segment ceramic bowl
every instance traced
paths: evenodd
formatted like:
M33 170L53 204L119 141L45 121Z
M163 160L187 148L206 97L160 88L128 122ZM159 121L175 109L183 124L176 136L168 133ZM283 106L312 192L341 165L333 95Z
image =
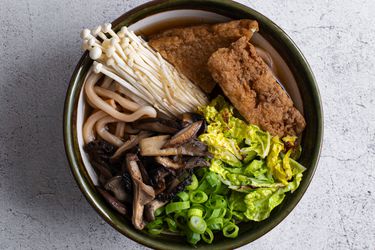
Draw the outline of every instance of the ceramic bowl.
M124 25L139 33L148 33L157 29L171 27L185 23L211 23L227 21L231 19L254 19L259 22L260 32L251 41L270 52L278 69L278 76L300 111L304 113L307 122L307 126L302 138L302 145L303 151L300 161L307 169L299 188L292 194L288 194L281 205L275 208L268 219L261 222L253 222L240 224L240 232L237 238L232 239L216 236L214 242L210 245L198 243L197 248L212 249L232 249L244 245L257 239L269 231L284 219L296 205L302 197L308 187L317 166L322 142L323 130L323 119L320 95L312 72L302 53L284 31L266 17L249 7L230 1L210 0L206 1L192 0L177 0L171 1L166 0L162 1L154 1L140 6L124 14L112 23L115 30L119 29ZM135 230L130 222L112 210L96 190L97 177L83 150L82 127L86 108L82 88L84 80L92 63L86 52L79 62L73 74L66 96L64 116L64 133L65 147L71 170L81 190L94 209L111 225L122 234L135 241L146 246L158 249L188 249L192 248L181 238L162 235L158 236L151 236L143 232Z

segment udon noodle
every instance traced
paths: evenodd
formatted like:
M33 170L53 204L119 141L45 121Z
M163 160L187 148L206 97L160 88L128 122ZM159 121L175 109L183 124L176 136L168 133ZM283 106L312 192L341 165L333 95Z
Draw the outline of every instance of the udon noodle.
M84 89L87 101L87 102L94 110L84 123L83 130L83 136L85 144L95 140L97 135L104 140L118 147L121 152L125 148L121 148L124 144L123 138L127 134L137 133L138 131L126 125L126 123L133 122L141 118L155 118L157 114L156 110L152 107L144 104L140 105L124 94L127 92L110 78L90 71L89 75L86 79ZM110 131L109 125L112 125L114 131ZM132 144L133 139L127 144Z

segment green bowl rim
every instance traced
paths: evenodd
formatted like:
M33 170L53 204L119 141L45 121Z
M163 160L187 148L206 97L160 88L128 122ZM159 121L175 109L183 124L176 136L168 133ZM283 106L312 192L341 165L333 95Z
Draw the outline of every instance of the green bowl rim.
M323 137L323 112L320 95L315 78L309 65L300 50L287 34L278 26L269 19L251 8L236 2L216 0L208 0L204 1L196 0L160 0L149 2L139 6L127 12L118 18L113 23L114 27L122 21L131 17L131 21L138 20L155 13L172 9L188 9L182 5L191 5L189 9L205 9L200 6L209 6L221 9L232 9L236 11L242 11L252 16L261 23L265 24L265 27L271 31L277 33L278 37L287 48L296 58L306 74L306 78L310 85L317 115L316 147L314 149L311 164L313 168L311 174L304 180L305 184L298 189L299 191L288 205L285 211L254 234L248 235L220 243L220 249L231 249L239 247L249 243L259 238L268 232L280 223L294 208L300 200L307 189L316 170L321 150ZM143 245L157 249L172 249L176 247L180 249L192 249L189 245L183 246L172 244L167 245L156 238L149 237L141 232L135 232L122 224L122 222L113 217L114 213L106 208L90 180L86 179L87 174L77 147L77 138L75 138L73 129L75 120L76 112L75 108L78 102L78 98L80 90L77 76L83 71L87 70L89 59L87 53L84 53L77 65L71 78L65 101L63 126L65 150L69 163L71 171L81 191L87 200L96 211L100 214L103 219L119 232L131 239ZM218 244L201 245L197 248L213 249L217 248Z

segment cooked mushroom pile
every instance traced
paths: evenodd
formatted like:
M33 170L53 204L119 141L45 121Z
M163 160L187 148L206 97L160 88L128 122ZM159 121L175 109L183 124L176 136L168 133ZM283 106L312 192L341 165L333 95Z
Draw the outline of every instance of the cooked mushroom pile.
M126 124L126 135L121 146L114 145L100 137L88 143L85 147L91 163L99 178L99 184L97 188L109 205L119 213L131 219L135 228L142 230L147 223L155 219L155 211L166 204L188 185L191 183L191 176L193 168L210 166L207 160L211 156L206 145L196 138L207 129L204 117L194 113L185 113L179 121L160 118L148 118L139 120L135 122Z

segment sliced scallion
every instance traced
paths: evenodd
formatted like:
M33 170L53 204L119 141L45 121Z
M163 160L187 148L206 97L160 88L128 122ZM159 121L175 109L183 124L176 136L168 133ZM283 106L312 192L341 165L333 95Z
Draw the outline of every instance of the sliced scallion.
M203 203L207 201L208 199L208 197L206 193L202 191L198 190L191 192L190 195L190 201L193 203Z
M183 210L190 208L190 203L189 201L185 201L183 202L173 202L169 204L165 207L165 211L167 215L171 213Z
M232 238L236 238L238 235L239 227L233 223L228 223L223 229L223 234L225 237Z
M201 217L197 216L193 216L189 218L188 225L191 231L195 233L201 234L204 233L207 227L205 220Z

